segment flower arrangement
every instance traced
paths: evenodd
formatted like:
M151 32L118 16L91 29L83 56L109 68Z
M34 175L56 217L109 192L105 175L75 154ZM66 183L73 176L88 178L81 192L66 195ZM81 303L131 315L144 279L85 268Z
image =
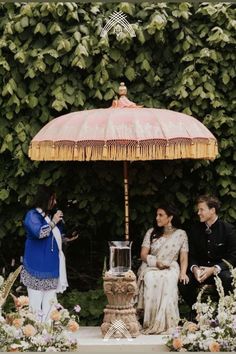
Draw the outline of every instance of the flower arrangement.
M17 297L11 294L15 304L15 311L5 314L4 316L0 315L0 351L21 351L19 352L28 351L37 351L41 352L46 351L76 351L78 348L78 343L75 335L79 328L78 319L78 313L80 309L79 305L75 306L75 314L70 315L67 309L63 308L59 303L53 304L52 303L53 309L50 314L50 319L47 323L40 320L40 314L36 315L29 310L29 300L27 296L21 296ZM3 277L0 276L0 296L2 293L3 286L5 283Z
M199 293L194 308L197 314L197 323L188 322L186 321L183 326L176 329L168 339L167 344L171 351L191 351L222 352L232 352L236 350L236 268L234 269L231 265L227 263L230 269L232 276L233 291L229 295L225 295L221 280L216 275L215 282L217 291L219 295L219 299L218 303L213 303L209 296L206 302L202 302L202 295L205 290L205 286Z

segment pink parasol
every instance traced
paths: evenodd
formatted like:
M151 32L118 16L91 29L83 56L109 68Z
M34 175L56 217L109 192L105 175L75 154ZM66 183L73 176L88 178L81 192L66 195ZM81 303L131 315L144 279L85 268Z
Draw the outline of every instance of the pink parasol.
M101 109L95 109L69 113L52 120L41 129L32 140L29 149L29 155L32 160L77 161L90 161L105 160L124 161L125 211L125 239L129 238L128 190L128 182L127 161L167 159L214 159L218 152L216 139L213 135L201 122L189 115L165 109L143 108L128 100L126 88L122 82L118 93L122 96L113 102L112 107Z

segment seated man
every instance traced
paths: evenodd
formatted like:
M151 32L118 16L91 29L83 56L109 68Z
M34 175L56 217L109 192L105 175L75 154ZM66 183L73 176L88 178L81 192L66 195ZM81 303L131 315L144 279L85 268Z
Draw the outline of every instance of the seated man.
M197 224L193 226L189 233L189 270L188 274L190 281L186 284L180 283L179 286L180 293L188 305L192 308L192 305L196 302L197 294L197 289L203 284L215 284L214 280L214 276L217 275L220 277L226 295L232 288L231 281L232 281L231 274L227 265L223 260L228 261L232 266L236 266L236 233L234 227L230 224L219 219L217 214L218 214L220 203L218 199L210 196L205 195L198 198L197 203L198 215L200 220Z

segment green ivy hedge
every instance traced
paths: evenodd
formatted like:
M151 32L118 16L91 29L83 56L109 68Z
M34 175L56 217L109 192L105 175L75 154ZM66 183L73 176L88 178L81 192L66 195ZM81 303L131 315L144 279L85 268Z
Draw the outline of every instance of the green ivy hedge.
M116 94L120 81L126 81L130 99L147 107L165 108L183 112L194 116L204 123L218 139L220 154L214 162L189 160L141 162L130 163L130 201L131 237L134 241L134 254L138 251L143 234L152 222L156 206L161 199L175 202L181 211L182 219L186 224L194 217L193 205L197 194L208 192L216 194L222 201L221 216L234 223L236 219L236 154L235 150L236 136L236 65L236 5L229 3L142 3L138 4L124 3L0 3L0 215L1 265L6 264L11 257L19 258L23 251L24 237L22 218L33 199L37 184L56 185L68 228L80 228L80 239L66 250L72 285L77 288L81 284L78 273L89 274L91 279L83 286L88 288L101 271L104 256L107 252L107 239L123 239L123 164L118 162L73 163L69 162L31 162L27 156L29 143L38 130L53 118L68 112L98 107L108 107ZM136 34L133 38L124 30L118 38L113 27L106 38L101 38L100 33L107 20L115 10L125 13Z

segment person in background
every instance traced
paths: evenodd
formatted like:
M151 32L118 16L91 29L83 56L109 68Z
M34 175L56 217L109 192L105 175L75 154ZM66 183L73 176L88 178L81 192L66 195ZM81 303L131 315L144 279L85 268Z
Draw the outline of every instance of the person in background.
M68 286L65 259L62 249L62 229L63 211L55 209L57 203L55 191L48 187L44 186L40 186L36 195L33 208L26 213L23 223L26 233L25 249L23 259L23 267L21 273L21 281L27 288L29 299L29 304L32 311L37 315L39 320L43 322L49 320L53 305L57 302L56 293L65 291ZM79 236L74 235L73 240ZM67 238L67 241L71 240Z
M141 253L142 264L138 272L138 291L137 312L144 311L143 330L143 334L157 334L172 331L178 324L179 320L178 297L178 281L185 283L189 282L186 274L188 263L188 239L185 231L179 228L180 224L177 213L176 208L169 205L161 205L157 208L156 221L156 225L147 231L142 244ZM179 266L178 259L181 261Z
M189 233L189 269L188 274L190 281L186 284L179 284L180 293L191 309L197 298L197 289L203 284L215 284L214 280L214 276L218 275L221 279L224 290L226 294L232 289L232 277L228 265L223 261L226 260L234 267L236 264L236 234L234 226L218 218L218 214L220 207L220 202L216 197L204 195L197 198L197 206L198 214L200 221L193 225ZM190 317L194 318L194 311L191 312Z

